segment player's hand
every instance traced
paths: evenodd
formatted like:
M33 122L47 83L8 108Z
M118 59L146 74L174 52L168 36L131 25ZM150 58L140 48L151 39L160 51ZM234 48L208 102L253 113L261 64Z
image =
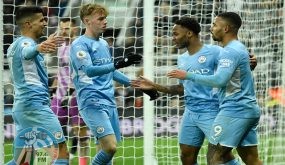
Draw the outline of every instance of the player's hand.
M141 89L142 92L150 96L150 101L155 100L159 97L159 92L158 94L157 90L153 89L149 90L143 90Z
M187 72L183 70L173 70L166 75L170 78L176 78L182 80L184 80L186 78Z
M142 58L142 56L140 54L130 53L126 55L127 56L123 58L119 58L119 59L114 61L114 67L117 69L127 67L133 64L139 64L141 62Z
M153 82L150 80L142 76L139 77L139 78L135 80L131 80L131 85L132 87L144 90L151 90L155 89L154 82Z
M41 53L55 53L58 47L61 46L61 45L64 41L63 37L57 36L56 37L56 33L55 33L51 35L50 35L46 41L44 41L38 45L37 50Z
M257 59L255 55L253 54L251 54L249 55L250 59L250 66L251 70L254 70L257 65Z
M46 42L47 41L53 43L58 47L60 47L65 40L66 39L62 36L59 36L57 32L56 32L52 34L47 38Z

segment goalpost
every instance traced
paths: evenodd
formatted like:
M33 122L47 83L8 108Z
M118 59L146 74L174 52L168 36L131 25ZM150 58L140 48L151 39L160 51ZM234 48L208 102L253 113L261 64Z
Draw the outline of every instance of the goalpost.
M285 133L285 45L285 0L265 0L261 1L253 0L132 0L64 0L60 1L50 0L36 0L32 1L26 0L19 1L3 0L0 4L0 36L5 39L0 41L5 46L0 49L3 55L11 41L11 35L15 37L20 34L14 23L13 13L18 5L29 5L33 4L44 7L48 14L48 35L55 31L60 17L71 17L77 20L78 27L82 29L78 12L81 5L85 3L92 2L103 4L109 9L108 24L108 32L103 35L110 43L112 52L115 58L132 51L144 54L143 64L120 69L132 79L142 74L160 84L168 85L179 83L175 80L169 79L165 76L167 72L176 67L176 59L183 51L178 51L172 45L171 38L174 21L184 15L195 17L202 26L201 39L206 44L216 44L211 38L209 31L213 18L220 12L227 11L234 11L241 15L243 23L239 33L239 38L258 59L258 64L253 73L255 79L257 99L262 112L258 129L259 135L259 149L260 157L265 164L272 165L281 165L285 163L285 141L283 137ZM150 102L148 96L144 96L140 92L129 87L124 87L116 84L116 98L120 120L120 126L122 134L122 141L118 146L118 150L114 159L114 164L125 165L175 165L180 164L178 138L179 127L184 109L183 97L162 94L158 100ZM12 144L15 134L13 121L11 117L11 107L7 96L12 93L8 90L12 86L7 65L7 58L1 54L0 59L0 123L1 127L0 140L0 164L7 163L12 157ZM58 69L57 64L58 60L55 56L45 56L51 81ZM206 165L206 142L201 149L198 159L199 165ZM89 145L90 149L89 158L94 157L95 147L93 141ZM71 164L77 164L78 155Z

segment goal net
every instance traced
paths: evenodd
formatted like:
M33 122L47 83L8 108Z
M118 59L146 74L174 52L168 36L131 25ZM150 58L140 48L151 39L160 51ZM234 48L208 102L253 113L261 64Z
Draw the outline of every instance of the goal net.
M114 59L130 52L137 52L145 55L144 62L149 62L149 66L145 65L132 66L121 70L131 78L135 78L139 75L151 76L156 83L166 85L177 84L177 81L166 77L166 73L177 66L176 59L183 51L178 51L172 44L172 27L175 21L185 15L196 18L202 26L201 39L206 44L217 44L212 41L209 30L212 21L216 14L225 11L234 11L241 15L243 24L239 33L239 38L257 58L258 64L253 73L255 78L256 94L262 113L258 129L259 135L259 154L264 164L273 165L281 165L285 163L285 141L283 137L285 133L285 113L284 109L285 101L285 68L283 52L284 46L284 0L278 0L194 0L152 0L148 1L138 0L60 0L3 0L3 23L4 59L0 65L3 69L3 75L0 79L3 83L4 95L3 117L4 121L4 133L0 135L4 142L3 146L5 154L0 153L0 164L6 163L12 159L13 145L15 134L15 125L11 116L13 104L13 85L11 81L6 55L8 47L19 34L19 29L14 24L14 12L20 5L35 5L42 6L47 14L48 25L47 30L48 35L56 31L61 17L67 17L76 19L78 28L83 29L84 27L80 21L78 12L81 5L90 2L95 2L106 6L109 10L108 23L108 30L102 36L109 42ZM114 159L114 164L123 165L138 165L147 164L172 165L181 164L178 140L179 127L184 109L183 97L161 94L159 99L150 104L145 104L149 98L140 92L129 87L124 87L115 83L116 89L116 98L118 110L120 117L120 126L122 134L122 142L118 145L118 149ZM55 55L45 56L51 85L59 70L59 58ZM199 153L198 160L199 164L206 165L207 139ZM91 159L96 153L93 135L88 131L88 135L92 139L89 144L90 150L88 155ZM72 117L68 115L70 122L66 125L70 139L78 135L72 134L70 125ZM78 164L79 150L70 164ZM154 17L148 20L144 19L150 11ZM152 55L146 54L146 47L151 48ZM150 8L143 6L148 2L152 2ZM150 153L152 159L146 159L146 153ZM148 42L143 39L147 37L153 40ZM147 118L153 120L153 122L145 122ZM71 139L69 141L69 149L71 149ZM149 32L144 30L153 27Z

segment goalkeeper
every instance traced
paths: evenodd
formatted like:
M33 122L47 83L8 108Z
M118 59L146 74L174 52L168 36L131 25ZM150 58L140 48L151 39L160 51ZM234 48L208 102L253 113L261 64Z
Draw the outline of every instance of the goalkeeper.
M74 89L72 87L69 63L70 50L70 46L72 41L76 36L78 32L78 28L76 26L76 20L69 18L61 18L59 24L59 30L58 35L64 37L65 41L58 49L57 54L58 62L58 66L57 75L53 83L52 87L56 88L55 94L53 96L51 102L51 107L53 111L58 117L59 121L62 126L64 134L66 137L68 136L67 129L68 124L71 124L72 132L70 136L69 134L72 144L70 151L70 160L71 162L77 150L77 146L79 141L79 163L82 165L87 165L88 160L89 148L89 139L87 135L87 128L85 124L79 114L76 101Z
M205 137L208 139L210 138L210 131L215 118L219 110L219 102L217 92L215 88L198 84L188 80L182 80L176 85L169 85L171 86L157 84L141 76L140 78L132 82L132 86L142 89L155 89L161 92L175 95L177 94L184 95L185 103L185 109L182 120L179 133L180 157L183 165L198 165L197 158L200 149L204 141ZM177 62L179 68L191 72L207 75L213 74L218 62L218 56L222 48L215 45L207 45L202 43L199 38L200 29L201 29L199 24L195 19L188 17L182 17L181 19L176 21L173 27L173 41L176 47L179 49L187 48L187 51L180 55ZM226 160L227 165L234 165L238 163L231 153L226 154L228 155L224 155L224 160ZM252 56L252 67L254 68L256 64L256 59Z
M82 6L80 10L80 17L86 28L84 35L81 36L74 40L71 46L71 70L73 77L73 82L76 90L79 112L85 122L97 140L97 153L92 161L92 165L110 164L112 163L112 159L116 151L117 142L121 139L118 114L115 101L113 79L121 84L128 86L130 85L130 79L118 70L118 69L135 64L139 64L142 60L142 56L137 54L130 54L121 59L113 62L108 43L100 37L107 27L107 21L106 19L108 12L105 7L97 4L93 4L89 3Z

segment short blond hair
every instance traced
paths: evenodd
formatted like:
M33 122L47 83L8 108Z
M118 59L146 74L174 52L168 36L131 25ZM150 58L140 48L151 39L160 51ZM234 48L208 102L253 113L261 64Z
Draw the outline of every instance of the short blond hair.
M81 5L80 13L80 17L82 21L83 21L86 16L89 16L93 14L93 13L97 13L102 14L107 16L109 13L107 9L103 6L102 5L89 3L90 4L86 4L82 6Z

